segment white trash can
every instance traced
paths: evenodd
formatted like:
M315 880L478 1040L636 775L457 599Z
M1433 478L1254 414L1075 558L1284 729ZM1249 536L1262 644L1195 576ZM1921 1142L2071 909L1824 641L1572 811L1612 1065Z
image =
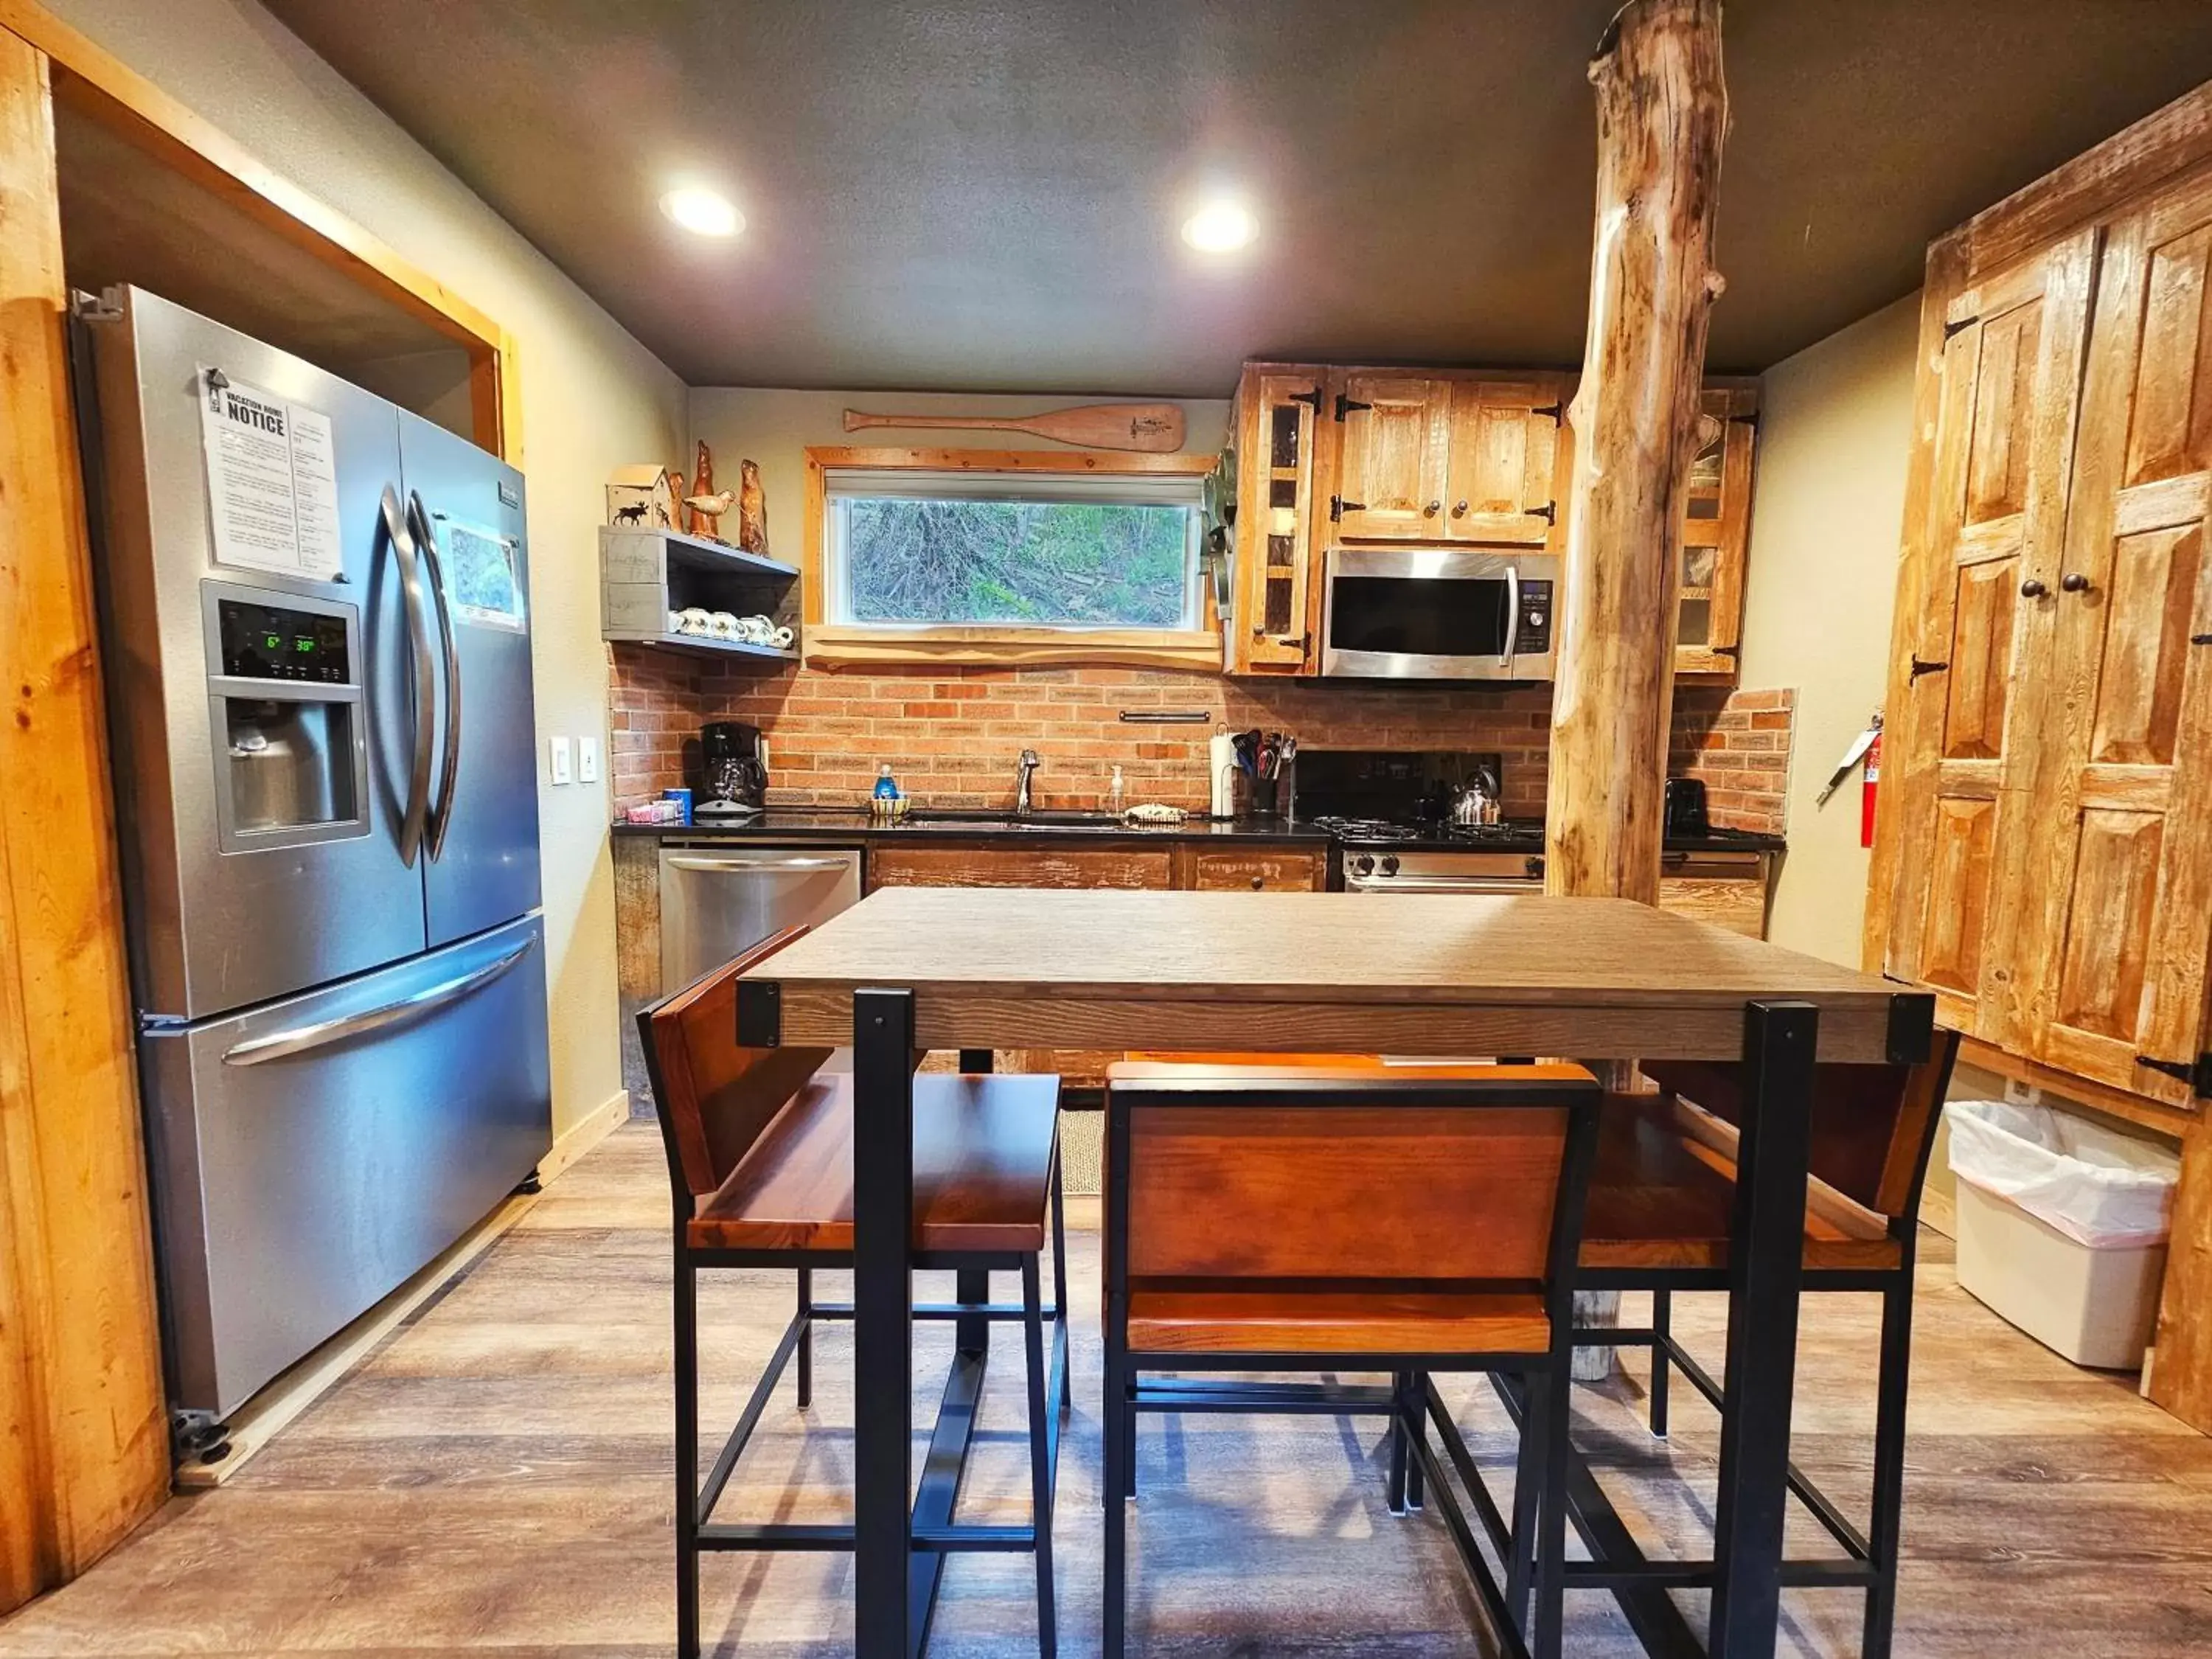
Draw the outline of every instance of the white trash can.
M2079 1365L2104 1369L2137 1369L2153 1333L2166 1261L2179 1158L2166 1149L2051 1108L1983 1100L1950 1103L1950 1166L1957 1180L1957 1270L1960 1285L2008 1322Z

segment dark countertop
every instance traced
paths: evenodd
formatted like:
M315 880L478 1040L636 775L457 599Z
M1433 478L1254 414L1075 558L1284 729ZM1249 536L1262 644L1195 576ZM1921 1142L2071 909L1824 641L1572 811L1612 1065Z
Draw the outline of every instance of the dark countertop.
M1219 822L1197 817L1178 823L1145 827L1100 817L1057 821L1049 811L1025 821L986 817L873 822L863 809L775 807L736 825L614 824L615 835L797 841L842 841L887 839L1084 840L1116 839L1331 844L1331 834L1308 821L1262 818ZM1786 847L1782 836L1718 830L1705 836L1668 836L1662 845L1668 853L1778 852ZM1474 850L1539 853L1543 849L1540 825L1514 826L1523 832L1487 841Z

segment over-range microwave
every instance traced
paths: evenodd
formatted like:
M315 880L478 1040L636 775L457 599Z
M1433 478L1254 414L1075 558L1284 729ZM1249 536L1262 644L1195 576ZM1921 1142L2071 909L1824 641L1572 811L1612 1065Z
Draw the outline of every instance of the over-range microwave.
M1545 681L1553 677L1553 618L1559 559L1538 551L1337 546L1326 550L1321 672L1325 676L1382 678Z

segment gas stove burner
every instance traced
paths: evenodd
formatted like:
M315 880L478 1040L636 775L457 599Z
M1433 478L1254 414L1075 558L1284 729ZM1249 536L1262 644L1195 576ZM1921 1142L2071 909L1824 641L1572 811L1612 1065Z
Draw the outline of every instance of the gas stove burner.
M1510 822L1483 825L1457 825L1435 822L1321 816L1311 822L1346 844L1493 844L1524 842L1534 836L1540 841L1540 826L1530 823Z
M1434 828L1380 819L1322 816L1312 820L1315 825L1342 841L1352 842L1404 842L1425 838L1434 834Z

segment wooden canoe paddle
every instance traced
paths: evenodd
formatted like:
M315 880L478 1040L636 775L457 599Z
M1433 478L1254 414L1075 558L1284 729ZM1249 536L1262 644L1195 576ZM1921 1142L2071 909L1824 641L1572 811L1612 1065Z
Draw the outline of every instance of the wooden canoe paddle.
M953 428L1018 431L1076 447L1166 453L1181 449L1186 434L1183 411L1176 404L1157 403L1081 406L1021 418L973 416L874 415L846 409L842 416L847 432L880 427Z

